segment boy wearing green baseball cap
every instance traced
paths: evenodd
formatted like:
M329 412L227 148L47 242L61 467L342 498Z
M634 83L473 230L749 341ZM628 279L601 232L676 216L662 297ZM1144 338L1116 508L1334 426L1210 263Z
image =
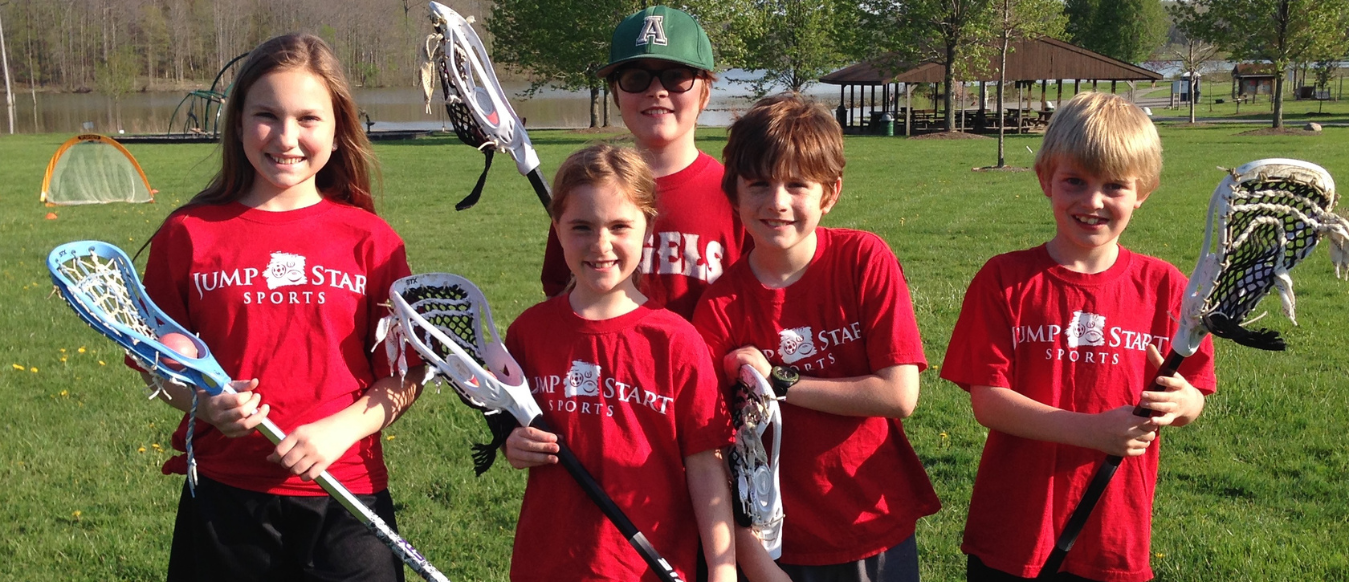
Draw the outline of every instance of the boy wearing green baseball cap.
M612 39L609 63L597 72L607 80L626 127L631 131L637 150L642 154L657 180L657 217L653 224L640 268L642 290L650 300L690 320L701 293L747 250L746 234L720 187L724 168L715 158L699 151L694 143L697 118L709 102L714 66L713 48L703 28L687 13L664 6L652 6L625 18L615 30ZM541 278L546 295L553 296L565 289L570 277L555 233L550 232Z

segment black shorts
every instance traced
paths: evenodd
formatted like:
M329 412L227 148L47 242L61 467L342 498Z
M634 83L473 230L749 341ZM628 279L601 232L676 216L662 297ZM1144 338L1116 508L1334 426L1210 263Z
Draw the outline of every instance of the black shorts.
M1020 577L994 569L986 565L978 558L972 555L967 555L967 582L1031 582L1038 579ZM1052 582L1094 582L1090 580L1068 573L1061 572L1051 578Z
M170 556L168 582L209 581L353 581L404 582L403 563L369 529L330 496L310 497L276 495L239 489L203 477L199 479L194 499L185 484L180 500ZM371 495L355 496L397 532L391 497L387 490Z
M779 563L779 567L795 582L919 582L918 554L915 534L896 545L874 556L848 563L820 566L802 566Z

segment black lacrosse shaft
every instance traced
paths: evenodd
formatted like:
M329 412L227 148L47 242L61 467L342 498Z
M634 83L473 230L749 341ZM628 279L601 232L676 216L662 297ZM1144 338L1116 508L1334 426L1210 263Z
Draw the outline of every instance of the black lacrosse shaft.
M526 176L533 187L536 194L546 210L550 208L552 196L551 190L538 167L529 172Z
M1121 464L1123 458L1119 456L1109 455L1097 468L1082 498L1071 514L1056 542L1054 549L1046 560L1037 577L1040 580L1048 580L1055 577L1099 500ZM1160 378L1174 376L1185 357L1172 349L1155 376L1149 391L1161 391L1165 389L1156 380ZM1140 417L1152 417L1154 412L1140 405L1135 407L1133 414Z
M671 565L663 558L581 463L565 442L558 440L559 450L557 454L561 464L572 476L590 498L626 538L663 582L683 582ZM530 422L531 427L548 432L553 432L540 415Z

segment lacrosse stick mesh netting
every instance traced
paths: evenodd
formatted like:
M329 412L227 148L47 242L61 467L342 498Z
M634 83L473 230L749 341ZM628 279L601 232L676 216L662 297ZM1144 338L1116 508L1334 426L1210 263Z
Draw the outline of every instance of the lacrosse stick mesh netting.
M481 323L478 307L464 288L451 284L408 285L399 294L413 310L430 324L442 332L480 366L487 367L484 355L480 351ZM489 443L476 443L472 445L475 472L480 475L489 469L495 460L497 450L502 446L518 423L512 415L492 408L477 399L454 381L449 382L463 403L481 412L492 436ZM404 331L414 335L421 344L429 348L444 361L455 358L453 351L429 331L418 326Z
M775 546L783 517L779 505L775 505L776 490L772 460L762 438L772 424L772 410L767 396L752 389L743 382L736 382L731 410L733 424L737 431L737 438L729 453L729 463L732 470L733 508L736 521L741 527L752 527L766 544ZM781 435L775 430L772 439L780 439Z
M1234 340L1241 341L1247 336L1231 328L1250 314L1265 295L1277 286L1287 316L1295 321L1293 296L1288 271L1307 257L1315 248L1321 236L1336 227L1341 220L1330 212L1335 202L1334 193L1318 180L1308 179L1300 172L1275 166L1248 177L1240 177L1232 186L1228 201L1228 213L1222 241L1224 251L1221 272L1204 304L1203 313L1215 335L1224 337L1235 331Z
M462 288L452 285L421 285L407 288L402 294L405 301L428 322L443 332L476 362L480 365L485 365L483 357L479 352L479 336L477 307L469 300L469 294ZM411 330L423 344L429 347L443 359L453 357L453 352L426 329L416 328Z
M148 323L132 297L126 282L125 276L115 258L103 258L93 254L89 254L75 257L61 264L61 272L74 283L73 288L80 296L92 299L95 305L118 323L151 339L158 339L158 334Z

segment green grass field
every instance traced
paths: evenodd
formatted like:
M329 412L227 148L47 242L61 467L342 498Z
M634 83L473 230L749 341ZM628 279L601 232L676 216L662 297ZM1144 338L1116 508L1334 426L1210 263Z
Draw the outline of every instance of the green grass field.
M0 580L157 580L163 577L181 479L159 474L178 415L162 404L145 402L136 375L125 369L114 345L83 325L54 292L43 262L54 245L78 239L106 239L134 253L167 213L204 185L217 164L211 145L129 145L160 193L156 204L60 208L52 221L37 197L48 158L67 135L0 136L0 305L0 402ZM1349 402L1344 375L1349 371L1349 283L1337 281L1323 249L1295 271L1300 327L1287 323L1271 300L1263 324L1283 332L1290 347L1286 353L1257 352L1218 342L1219 390L1196 425L1166 432L1156 509L1153 564L1160 580L1349 580ZM990 255L1039 244L1051 236L1054 223L1031 172L971 172L996 160L996 141L849 137L844 198L824 224L876 231L888 241L905 266L929 360L940 365L968 281ZM451 137L377 144L384 174L380 213L405 237L414 272L453 271L477 281L491 300L503 327L523 309L542 299L537 277L548 223L527 183L504 158L495 163L482 203L466 213L452 210L478 177L483 157ZM481 421L451 394L429 392L385 437L401 530L411 542L455 581L505 580L524 474L500 464L481 479L473 476L468 444L483 440ZM1166 164L1160 188L1137 213L1122 242L1137 251L1162 257L1189 272L1197 255L1209 196L1225 168L1263 157L1296 157L1319 163L1344 180L1349 174L1349 129L1329 128L1320 136L1238 136L1251 127L1163 128ZM920 406L905 427L945 506L918 526L923 576L928 582L963 580L964 560L958 549L968 499L985 433L972 417L966 394L927 371ZM547 172L596 134L541 132L533 136ZM1039 136L1008 136L1008 163L1029 167ZM705 129L698 145L719 158L725 132Z

